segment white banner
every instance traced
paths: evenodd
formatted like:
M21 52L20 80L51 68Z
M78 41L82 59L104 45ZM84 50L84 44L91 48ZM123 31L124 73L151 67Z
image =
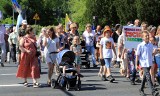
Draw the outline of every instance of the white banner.
M142 42L142 39L140 31L141 33L141 27L137 27L127 26L123 26L123 31L125 35L124 38L125 36L125 48L130 49L134 48L135 49L136 49L138 44Z

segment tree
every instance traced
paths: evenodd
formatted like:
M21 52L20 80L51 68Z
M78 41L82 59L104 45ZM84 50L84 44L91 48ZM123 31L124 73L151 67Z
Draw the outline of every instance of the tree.
M129 21L132 21L137 18L135 6L135 4L134 0L115 0L114 3L114 5L116 9L117 14L119 18L121 24L125 24Z
M156 25L160 24L160 15L159 11L160 7L160 1L158 0L135 0L136 2L135 7L136 5L137 16L140 20L145 21L147 21L149 24Z
M85 30L85 24L89 22L89 20L85 19L89 17L89 16L85 14L87 9L86 6L86 1L88 0L69 0L68 5L70 11L69 16L70 16L72 21L74 22L78 22L79 24L79 30L81 31Z

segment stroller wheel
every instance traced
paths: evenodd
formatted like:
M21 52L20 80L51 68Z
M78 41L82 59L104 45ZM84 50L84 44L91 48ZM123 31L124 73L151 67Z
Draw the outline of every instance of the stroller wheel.
M51 88L54 88L52 89L56 88L57 83L53 78L52 80L51 84Z
M66 90L69 91L70 89L70 85L68 81L66 85Z

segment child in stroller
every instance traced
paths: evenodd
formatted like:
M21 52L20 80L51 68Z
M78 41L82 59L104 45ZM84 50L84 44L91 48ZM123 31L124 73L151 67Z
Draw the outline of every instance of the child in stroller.
M81 81L77 71L74 67L75 64L76 66L76 63L74 63L75 56L74 52L67 50L62 50L64 51L60 51L58 54L58 64L59 64L58 66L60 74L59 74L57 79L56 80L52 79L51 86L53 88L57 88L55 87L59 86L63 88L66 88L67 91L71 89L73 89L80 90L81 86Z

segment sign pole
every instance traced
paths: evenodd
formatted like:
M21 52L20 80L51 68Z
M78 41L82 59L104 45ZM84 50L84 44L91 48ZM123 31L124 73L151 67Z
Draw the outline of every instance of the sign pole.
M37 22L37 21L35 18L35 26Z

